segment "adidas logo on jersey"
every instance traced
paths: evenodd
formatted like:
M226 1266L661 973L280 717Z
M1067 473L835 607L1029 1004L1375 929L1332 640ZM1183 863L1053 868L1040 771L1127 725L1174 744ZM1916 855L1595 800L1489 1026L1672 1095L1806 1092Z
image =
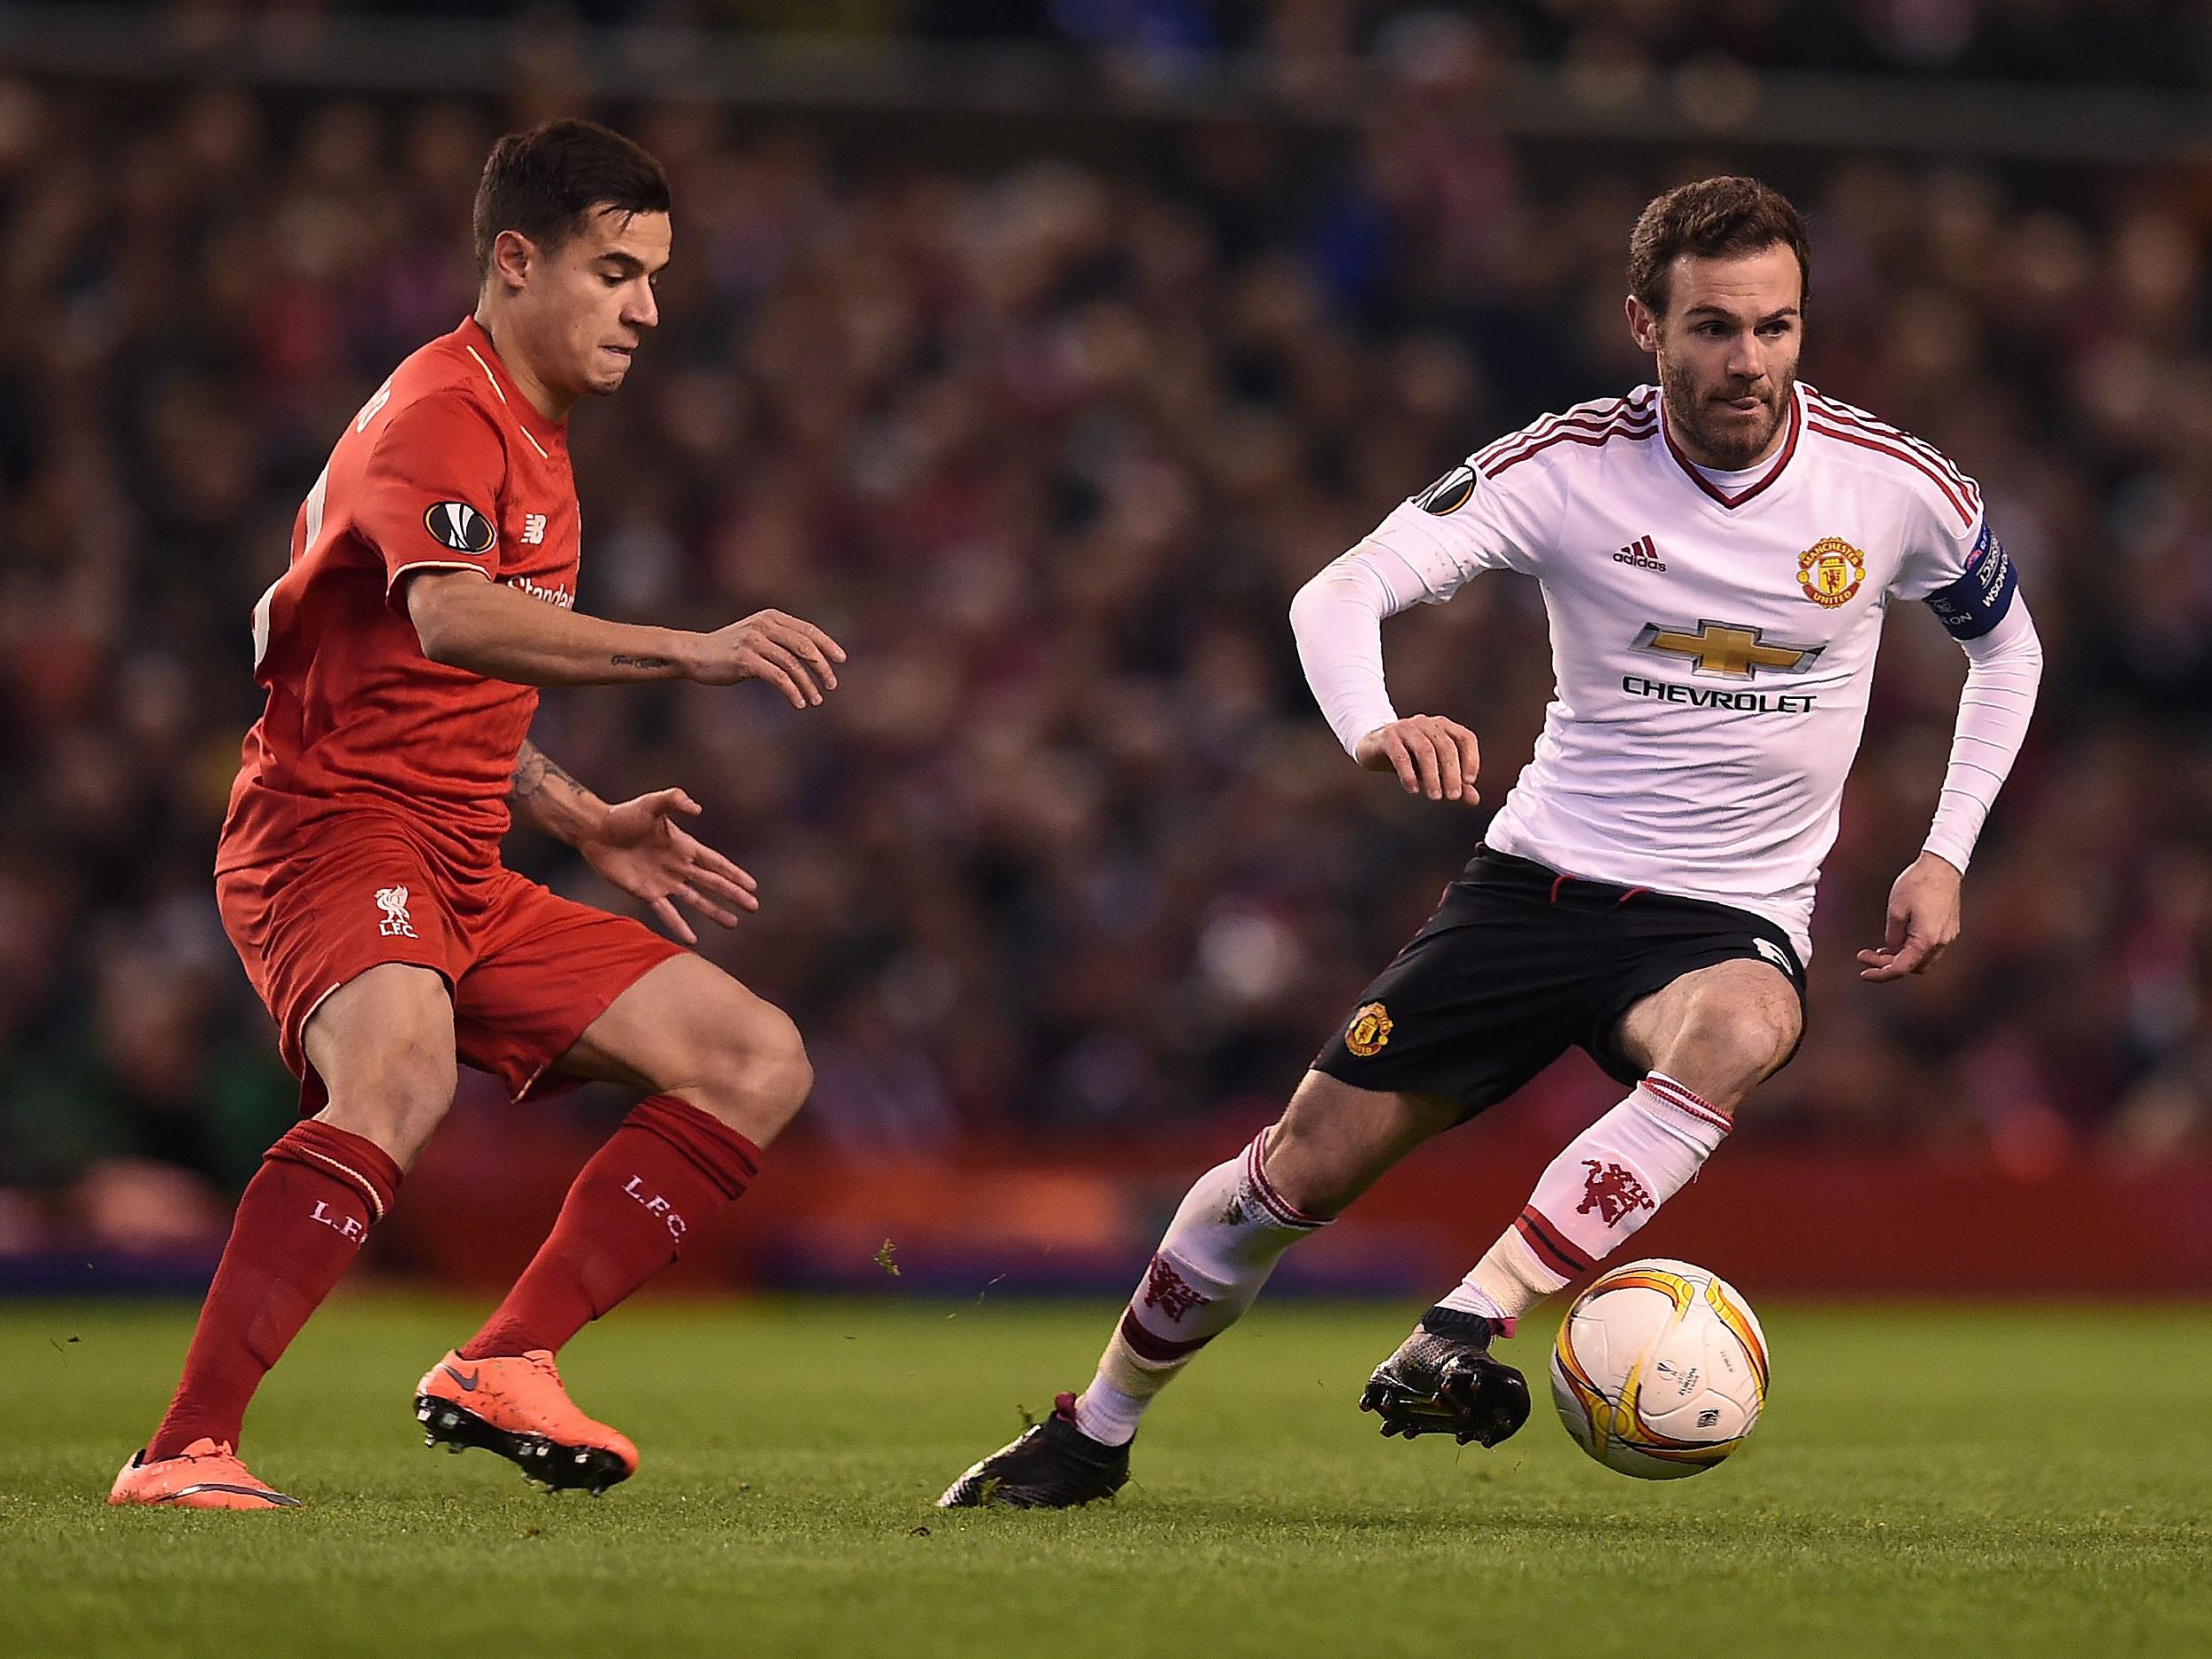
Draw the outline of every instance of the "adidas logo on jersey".
M1655 546L1651 537L1647 534L1623 547L1613 555L1614 561L1639 568L1664 572L1669 566L1656 556Z

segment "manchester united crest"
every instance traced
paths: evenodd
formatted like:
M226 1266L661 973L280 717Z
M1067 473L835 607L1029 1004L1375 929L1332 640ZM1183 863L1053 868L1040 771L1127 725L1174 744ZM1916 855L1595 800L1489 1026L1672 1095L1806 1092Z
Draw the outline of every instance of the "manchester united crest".
M1865 557L1859 549L1839 537L1826 537L1799 556L1799 580L1807 597L1824 608L1836 608L1848 602L1858 593L1865 576Z
M1376 1002L1364 1005L1356 1011L1348 1029L1345 1040L1348 1049L1356 1057L1371 1057L1387 1045L1393 1028L1393 1023L1383 1003Z

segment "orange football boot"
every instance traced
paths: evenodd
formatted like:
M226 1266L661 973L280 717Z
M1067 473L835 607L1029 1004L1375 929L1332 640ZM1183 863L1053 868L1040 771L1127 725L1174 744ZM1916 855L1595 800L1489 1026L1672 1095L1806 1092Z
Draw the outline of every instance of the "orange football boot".
M272 1489L250 1472L229 1444L202 1437L177 1455L148 1463L142 1448L121 1469L107 1499L110 1504L236 1510L301 1507L301 1501Z
M581 1487L597 1495L635 1472L640 1456L629 1438L585 1415L566 1394L549 1350L534 1350L523 1356L467 1360L450 1351L418 1385L415 1417L425 1427L426 1446L444 1445L455 1454L471 1446L488 1449L515 1463L533 1484L550 1492Z

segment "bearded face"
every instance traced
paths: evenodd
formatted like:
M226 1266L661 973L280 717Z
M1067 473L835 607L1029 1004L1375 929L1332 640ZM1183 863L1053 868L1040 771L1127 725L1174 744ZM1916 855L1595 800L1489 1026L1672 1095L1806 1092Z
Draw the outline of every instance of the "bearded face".
M1778 244L1753 255L1709 257L1684 254L1671 265L1666 311L1661 318L1633 297L1628 300L1632 334L1655 356L1669 428L1693 461L1717 469L1742 470L1766 457L1779 442L1802 343L1801 277L1796 257L1787 246Z
M1674 359L1663 351L1660 357L1660 382L1671 429L1687 453L1700 464L1730 472L1751 467L1773 448L1786 412L1786 401L1794 382L1793 368L1778 380L1771 374L1754 381L1733 374L1702 375L1696 362Z

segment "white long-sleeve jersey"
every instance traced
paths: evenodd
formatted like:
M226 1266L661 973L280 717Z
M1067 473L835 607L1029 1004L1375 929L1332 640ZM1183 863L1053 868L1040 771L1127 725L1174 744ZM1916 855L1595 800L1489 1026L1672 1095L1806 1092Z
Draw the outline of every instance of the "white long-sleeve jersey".
M1374 533L1307 585L1292 608L1302 654L1317 700L1346 748L1394 718L1382 675L1378 621L1411 603L1441 603L1478 572L1502 568L1536 577L1544 597L1557 684L1535 752L1488 829L1487 843L1576 875L1733 905L1776 921L1810 958L1809 921L1819 868L1837 833L1842 786L1861 740L1883 613L1893 598L1925 601L1971 659L1956 743L1928 848L1963 869L1989 805L2019 749L2039 676L2040 650L2008 557L1989 527L1978 486L1932 447L1801 383L1793 389L1781 448L1762 465L1733 475L1695 467L1672 439L1655 387L1550 416L1486 448L1388 516Z

